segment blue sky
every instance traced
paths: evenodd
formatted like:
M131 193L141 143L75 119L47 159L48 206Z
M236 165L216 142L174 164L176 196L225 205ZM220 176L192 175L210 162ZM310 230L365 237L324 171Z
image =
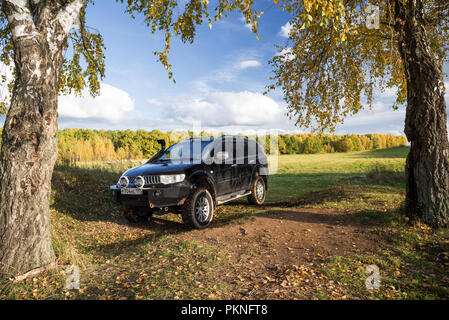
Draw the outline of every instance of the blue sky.
M306 132L310 130L295 127L293 122L285 116L285 104L279 91L271 93L266 97L261 94L270 82L271 68L267 61L277 53L276 45L285 45L286 25L290 18L288 14L271 5L273 0L257 0L257 7L265 12L259 23L260 40L245 26L240 13L231 14L228 18L214 24L211 31L207 24L198 28L194 44L184 44L178 39L174 39L170 58L177 84L169 80L166 71L153 54L153 50L160 50L163 46L163 33L152 34L140 16L133 20L124 11L124 6L114 1L98 1L87 9L87 25L97 29L102 33L106 47L106 76L103 82L101 96L93 100L87 94L80 98L73 96L61 96L59 100L59 128L66 128L171 130L176 129L203 129L216 132L243 133L272 129L282 132ZM402 134L405 114L404 108L394 112L391 107L394 100L394 92L384 92L376 96L374 109L346 119L345 124L338 126L335 133L387 133Z

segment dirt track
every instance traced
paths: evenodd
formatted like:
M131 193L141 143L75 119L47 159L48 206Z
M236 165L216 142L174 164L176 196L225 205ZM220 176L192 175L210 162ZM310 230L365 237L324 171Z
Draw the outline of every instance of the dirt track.
M194 231L182 235L183 240L192 240L205 244L211 244L227 248L229 262L225 265L233 267L222 270L223 276L227 278L226 282L235 286L234 294L229 298L255 298L259 296L270 297L270 289L281 285L285 290L273 290L271 298L282 298L284 294L290 297L302 298L307 295L307 289L314 285L314 278L323 276L314 273L315 268L321 264L326 257L337 255L342 256L349 254L364 253L381 250L380 243L385 245L385 241L381 242L375 232L353 222L347 215L324 209L295 208L279 210L257 216L249 220L225 226ZM307 275L307 281L301 281L301 275ZM300 281L292 281L292 277Z

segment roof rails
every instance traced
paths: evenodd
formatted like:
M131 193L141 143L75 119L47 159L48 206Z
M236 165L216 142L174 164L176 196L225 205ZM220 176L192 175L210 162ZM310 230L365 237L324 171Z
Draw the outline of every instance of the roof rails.
M249 137L247 136L235 135L223 134L221 135L216 137L210 136L212 137L190 137L189 140L200 139L211 139L222 138L231 137L249 139Z
M249 138L248 136L234 135L224 134L219 137L233 137L244 138L248 139Z
M216 137L205 137L199 136L201 137L190 137L189 140L199 139L201 140L212 139L212 140Z

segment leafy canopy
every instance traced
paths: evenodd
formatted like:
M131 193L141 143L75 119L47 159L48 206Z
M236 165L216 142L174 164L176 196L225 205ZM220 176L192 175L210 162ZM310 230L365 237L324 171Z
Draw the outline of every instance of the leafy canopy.
M345 117L357 113L366 106L372 108L375 89L382 91L388 89L397 90L396 102L393 107L396 108L406 101L406 83L404 71L397 45L397 34L394 29L394 0L303 0L301 1L283 1L282 8L292 13L291 30L287 43L279 48L279 53L270 62L274 68L273 82L268 88L269 92L277 87L282 89L288 106L289 116L295 119L298 126L312 127L316 129L333 131L338 123L342 123ZM425 27L433 53L442 70L448 48L449 32L449 2L445 0L424 0ZM370 4L379 7L379 29L367 27L366 20L369 16L367 8ZM396 0L404 3L408 0Z
M254 0L216 0L213 5L207 0L178 1L174 0L115 0L124 6L131 18L143 18L152 33L160 31L165 33L165 39L164 48L160 51L153 51L157 58L167 70L169 78L173 78L172 68L168 57L171 46L172 36L178 37L185 43L192 43L196 34L196 27L207 21L211 29L213 23L223 18L230 12L239 11L243 14L247 24L251 24L253 32L257 33L258 18L264 13L253 10ZM94 0L86 0L81 12L77 26L70 31L66 45L60 81L60 92L67 94L72 93L81 94L84 89L88 89L91 95L98 96L100 89L100 82L105 76L105 48L103 39L99 31L86 25L86 8L94 3ZM4 68L10 68L14 71L14 48L11 37L10 27L0 1L0 47L1 51L0 62ZM11 91L14 81L4 76L0 80L0 86L3 88L8 87ZM8 101L0 101L0 113L7 113ZM63 6L71 1L58 1ZM28 5L32 6L32 1L30 0Z

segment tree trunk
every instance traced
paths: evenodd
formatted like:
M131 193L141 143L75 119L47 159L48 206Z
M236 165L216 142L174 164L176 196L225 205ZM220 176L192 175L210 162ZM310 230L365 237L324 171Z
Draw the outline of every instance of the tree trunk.
M60 69L60 61L52 61L45 46L31 41L24 43L16 47L15 62L17 77L14 88L12 102L4 126L2 141L0 188L1 205L0 210L0 270L2 274L16 275L53 262L55 258L51 243L49 200L51 185L51 178L57 155L57 106L58 90L56 70Z
M424 26L422 0L410 0L404 4L399 0L395 0L396 30L399 36L399 49L405 71L407 86L407 104L405 126L405 133L411 145L406 164L406 214L412 222L421 221L434 228L449 226L449 185L448 136L446 124L446 104L444 98L444 84L442 78L442 71L431 51Z
M2 1L2 7L8 19L12 33L16 78L10 107L3 128L0 164L0 276L16 276L51 263L56 259L52 246L51 236L49 202L51 189L51 178L57 155L57 107L59 75L61 71L64 46L67 40L67 34L78 15L84 0L74 0L64 6L55 1Z

